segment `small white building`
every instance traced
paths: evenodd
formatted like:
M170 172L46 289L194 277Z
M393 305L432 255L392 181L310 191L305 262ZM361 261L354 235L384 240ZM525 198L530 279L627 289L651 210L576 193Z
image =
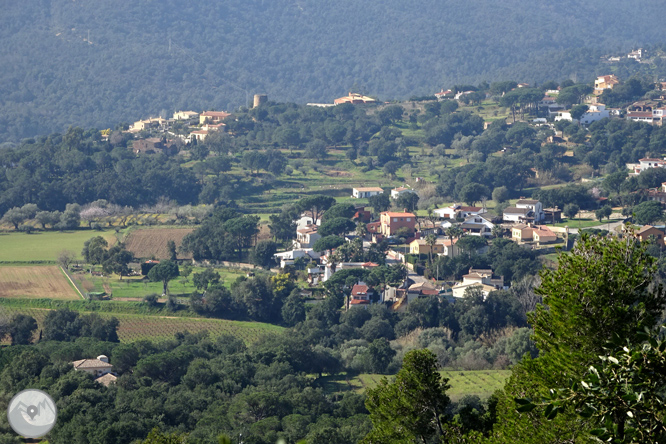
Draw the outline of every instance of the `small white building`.
M409 193L416 193L416 191L410 188L402 187L398 187L400 188L395 188L391 190L391 198L394 199L398 199L398 197L404 194Z
M192 111L176 111L173 116L173 120L191 120L199 117L199 113Z
M433 210L433 212L437 217L449 219L464 218L472 216L477 216L486 213L487 211L484 207L464 206L460 204L455 204L448 207Z
M359 187L357 188L353 188L352 195L353 198L357 198L359 199L364 198L368 198L377 195L381 194L385 191L379 187Z

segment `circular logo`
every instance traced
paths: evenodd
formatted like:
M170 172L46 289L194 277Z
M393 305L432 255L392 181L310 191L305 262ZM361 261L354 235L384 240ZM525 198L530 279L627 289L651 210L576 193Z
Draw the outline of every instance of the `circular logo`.
M57 410L54 401L48 394L43 391L35 389L28 389L20 392L14 396L8 406L7 413L9 424L16 433L27 438L38 438L44 436L52 429L55 424L57 415Z

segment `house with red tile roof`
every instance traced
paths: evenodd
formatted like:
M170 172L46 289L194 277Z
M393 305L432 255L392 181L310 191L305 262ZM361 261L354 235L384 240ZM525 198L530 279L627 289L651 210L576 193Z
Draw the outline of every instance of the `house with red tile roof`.
M391 212L387 211L380 214L380 233L385 236L393 236L399 229L406 228L409 233L414 233L416 225L416 215L408 212Z

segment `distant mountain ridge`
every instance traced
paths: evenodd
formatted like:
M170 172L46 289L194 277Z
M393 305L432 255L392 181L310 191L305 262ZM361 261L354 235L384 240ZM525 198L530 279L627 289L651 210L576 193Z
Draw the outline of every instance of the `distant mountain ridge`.
M174 0L114 2L45 0L7 3L0 18L0 63L0 142L64 129L69 125L105 127L179 109L235 109L257 92L267 93L272 100L300 102L317 101L329 102L353 89L387 99L426 94L454 84L511 79L529 82L568 78L588 79L599 71L599 55L666 41L662 2L650 0L639 3L614 0L563 1L505 0L498 2L475 0L365 1L333 0L326 2L314 0L227 0L222 4L198 1L182 3Z

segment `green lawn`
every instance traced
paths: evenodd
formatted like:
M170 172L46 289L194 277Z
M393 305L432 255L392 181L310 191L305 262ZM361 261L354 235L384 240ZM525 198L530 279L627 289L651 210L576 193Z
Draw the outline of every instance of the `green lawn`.
M490 370L456 371L440 371L444 377L449 379L449 383L451 387L447 392L451 399L455 401L466 395L476 395L483 399L487 398L494 392L504 386L505 381L511 374L511 370ZM391 379L393 376L388 376L373 374L362 374L348 379L345 375L336 375L323 377L318 380L327 393L335 393L347 391L363 392L365 389L375 387L380 380L384 377Z
M582 218L580 219L576 218L574 219L563 219L563 222L553 225L559 227L563 227L567 226L570 228L587 228L602 225L607 222L600 222L596 219Z
M78 286L85 292L102 292L111 293L114 299L131 298L142 298L149 294L155 293L161 295L163 290L161 282L151 282L142 277L125 277L121 280L115 275L108 277L102 277L92 276L87 273L77 273L72 275ZM169 282L169 293L176 296L183 297L187 297L196 289L192 283L192 275L186 278L179 277ZM230 268L220 268L215 269L221 276L221 281L226 287L230 287L233 282L240 276L244 276L246 272ZM203 271L205 268L194 268L192 274Z
M58 252L62 250L72 250L79 256L86 240L96 236L102 236L110 242L115 241L115 233L111 230L102 231L86 230L63 232L54 231L38 232L31 234L8 232L0 232L0 262L15 262L48 261L55 262Z

